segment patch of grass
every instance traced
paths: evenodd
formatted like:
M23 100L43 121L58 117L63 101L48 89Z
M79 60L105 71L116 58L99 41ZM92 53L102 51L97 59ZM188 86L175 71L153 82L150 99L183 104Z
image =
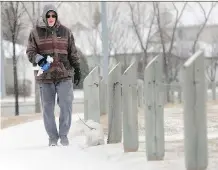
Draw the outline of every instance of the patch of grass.
M211 100L207 102L207 105L218 105L218 100L212 101L214 100Z
M182 108L183 107L183 103L168 103L163 106L166 108Z
M38 120L42 119L42 114L24 114L26 115L13 116L1 117L1 129L7 128L12 126L16 126L16 125L29 122L36 120Z

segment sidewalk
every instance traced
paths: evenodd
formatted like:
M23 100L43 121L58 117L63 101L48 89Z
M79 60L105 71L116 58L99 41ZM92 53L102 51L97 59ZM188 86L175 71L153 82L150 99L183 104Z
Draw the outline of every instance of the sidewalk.
M82 141L78 143L79 139L78 140L74 139L71 140L71 145L68 147L58 146L60 147L48 147L48 139L44 129L42 120L37 120L37 121L20 125L13 127L0 131L0 168L2 170L50 170L70 170L74 169L81 170L94 170L103 169L110 170L112 169L117 170L116 165L109 162L105 160L94 157L89 153L84 151L78 144L82 144Z
M130 153L124 153L122 143L89 147L88 148L84 146L84 136L75 136L70 139L70 147L64 147L60 146L51 148L47 146L47 136L44 130L42 119L36 121L5 129L0 132L0 170L46 170L50 169L55 170L117 170L175 170L175 166L177 170L185 170L184 157L184 152L171 142L166 145L172 149L166 149L165 157L163 161L147 161L144 146L141 145L138 152ZM207 170L216 170L218 165L217 153L214 149L209 151L209 165ZM78 119L77 115L73 116L74 123L71 124L75 124ZM70 132L73 133L73 127ZM210 147L211 143L209 143Z

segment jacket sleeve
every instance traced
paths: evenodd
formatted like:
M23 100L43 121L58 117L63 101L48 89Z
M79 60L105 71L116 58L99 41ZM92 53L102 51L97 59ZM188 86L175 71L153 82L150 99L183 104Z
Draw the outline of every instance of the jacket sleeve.
M36 65L36 61L35 61L37 54L37 46L33 32L33 29L30 34L28 39L28 43L26 53L30 62L35 65Z
M74 36L73 35L71 31L70 32L68 44L68 57L70 64L74 69L76 68L80 68L80 62L77 50L75 44Z

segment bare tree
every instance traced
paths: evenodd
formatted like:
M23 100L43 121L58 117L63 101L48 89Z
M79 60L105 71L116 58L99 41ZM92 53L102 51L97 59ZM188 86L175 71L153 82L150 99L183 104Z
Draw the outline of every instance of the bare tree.
M130 44L128 41L128 37L129 29L128 27L124 27L121 22L122 21L122 17L120 12L121 6L121 2L112 2L114 3L109 2L108 4L107 2L107 11L108 17L107 15L108 21L107 19L108 31L108 35L109 53L109 57L116 56L117 56L117 54L128 52L126 51L129 50L128 45ZM84 15L84 19L89 23L87 30L87 38L91 47L93 55L99 57L97 57L98 61L94 63L100 63L101 58L100 57L101 52L99 46L102 41L101 28L100 23L101 25L101 15L99 7L96 3L95 6L92 1L92 5L89 6L89 10L88 11L89 15ZM135 47L131 48L134 49ZM92 16L91 18L89 17Z
M113 53L115 55L121 51L119 50L123 47L124 43L125 38L126 40L125 33L126 28L120 29L120 11L119 13L120 3L122 2L116 2L116 4L113 3L113 5L110 3L108 3L108 11L109 15L108 16L108 24L109 48L109 54L111 55Z
M18 57L16 53L16 48L15 48L18 37L19 34L22 28L22 19L21 19L24 13L24 9L21 7L21 3L19 2L5 2L1 5L3 5L2 16L3 14L3 23L7 24L8 30L10 32L5 33L12 43L13 45L13 68L14 82L14 86L15 104L15 115L18 116L19 114L19 105L18 98L19 100L18 82L17 67L17 63Z
M98 42L99 38L101 35L99 29L99 25L101 21L100 10L98 5L94 6L94 7L90 5L89 8L89 13L91 17L92 15L91 19L89 18L86 19L90 21L89 24L89 28L90 28L88 32L87 38L92 49L92 54L96 61L95 62L97 65L100 64L100 56L98 46Z
M34 28L36 24L37 18L39 18L40 14L40 2L21 2L23 7L24 8L26 13L28 16L33 28ZM35 113L39 113L41 112L40 99L40 95L39 86L37 82L35 80ZM27 8L27 3L31 3L32 8ZM37 5L37 9L36 11L36 7ZM31 10L28 10L29 9Z
M167 27L161 19L162 14L160 10L160 2L153 2L153 6L155 13L157 24L161 45L161 50L163 58L163 65L165 77L165 81L167 85L167 101L170 101L170 93L169 95L170 88L170 84L177 79L178 73L181 65L180 62L179 58L173 54L174 51L176 31L178 26L178 24L182 16L187 5L187 2L184 3L180 13L174 2L172 2L173 9L176 13L175 17L174 22L169 21L170 26L167 26L171 29L167 28Z
M145 19L145 15L142 15L142 11L146 11L148 5L148 8L151 4L152 3L144 2L134 2L134 4L130 2L128 2L128 3L130 10L131 20L133 29L136 35L142 51L143 51L144 55L142 62L142 69L143 71L146 65L147 65L148 59L148 55L147 50L148 52L149 42L150 38L153 33L152 30L154 30L152 27L154 23L155 18L154 11L150 12L147 12L146 15L147 16ZM147 36L145 39L144 37L146 30L145 29L149 30L148 31ZM135 4L135 9L134 7ZM146 24L149 23L148 25Z
M216 75L217 71L218 63L217 57L213 57L206 59L209 60L207 65L206 68L206 75L210 82L211 87L212 91L212 96L213 100L216 100L216 83L215 78L216 80Z
M210 81L212 92L212 99L215 100L216 100L216 79L218 64L218 45L217 40L218 42L218 37L216 36L214 36L212 41L211 48L211 57L208 57L207 60L208 61L206 65L206 76L209 81Z
M192 50L193 55L195 53L197 44L200 36L204 28L207 23L209 18L212 11L216 5L218 3L214 2L211 2L211 6L208 13L207 14L204 8L201 3L202 2L196 2L200 7L203 13L204 19L204 20L201 25L199 30L196 36L196 40L195 38L193 45Z
M172 58L173 51L173 47L175 42L176 31L178 26L178 24L182 16L187 5L187 2L184 3L182 8L179 14L179 11L174 2L172 2L174 9L176 12L175 21L173 25L172 33L168 53L169 56L167 58L165 54L164 62L165 66L164 68L168 68L166 70L167 74L166 74L168 78L168 83L172 82L172 81L176 80L178 73L180 69L179 60L177 60L174 62L170 61L170 58ZM169 65L166 65L167 64Z
M128 29L124 28L120 29L121 27L121 22L120 24L121 19L120 10L119 12L121 2L113 2L113 4L109 2L107 5L108 11L108 18L107 22L108 26L108 34L109 40L108 38L109 44L109 53L110 55L114 54L115 55L124 49L125 49L125 42L127 34L126 31ZM97 6L93 16L94 26L93 28L96 30L96 36L94 37L95 39L93 42L95 43L95 48L97 48L96 40L97 38L101 38L99 39L102 40L100 26L99 28L101 13L100 15L100 10Z
M166 42L167 41L164 36L164 34L168 34L167 31L167 27L166 29L165 25L161 24L161 19L160 21L161 16L159 4L154 2L154 7L156 12L156 16L158 29L160 35L160 39L162 48L162 52L164 61L164 70L166 78L168 83L172 82L176 78L178 73L178 68L177 70L176 68L174 73L172 72L174 68L174 62L169 61L172 59L170 58L172 58L175 41L176 32L178 25L179 22L183 13L184 13L185 7L187 6L187 2L184 3L180 13L174 2L172 2L175 12L176 12L175 19L174 23L172 24L172 28L170 32L172 31L171 35L168 35L170 39ZM168 47L166 46L167 44L168 46Z

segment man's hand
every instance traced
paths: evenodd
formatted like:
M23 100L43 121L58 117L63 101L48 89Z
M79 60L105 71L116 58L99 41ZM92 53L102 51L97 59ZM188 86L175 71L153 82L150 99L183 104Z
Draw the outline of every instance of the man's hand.
M41 67L43 67L47 62L47 57L43 57L42 55L38 54L36 56L36 60L35 60L37 64Z
M75 71L74 78L74 84L77 85L80 83L81 75L80 68L75 68L74 73Z

